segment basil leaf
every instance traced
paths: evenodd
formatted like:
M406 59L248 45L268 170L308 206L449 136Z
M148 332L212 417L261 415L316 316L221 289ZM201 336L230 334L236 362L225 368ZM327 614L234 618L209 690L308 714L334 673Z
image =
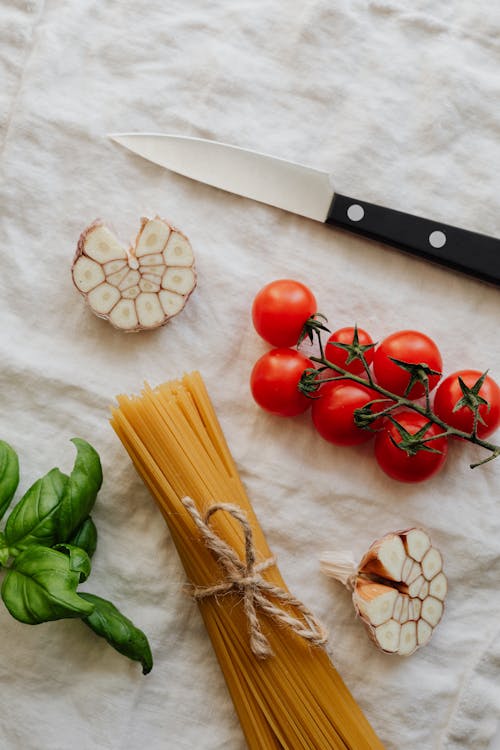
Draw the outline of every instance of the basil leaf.
M144 674L148 674L152 670L153 660L149 644L146 636L110 602L92 594L82 592L80 596L95 606L92 613L81 620L96 633L103 638L120 653L133 660L141 662Z
M53 548L61 552L69 557L70 570L79 574L79 582L83 582L87 579L91 572L91 561L85 550L77 546L66 543L62 543L54 546Z
M77 457L63 498L60 507L58 517L58 537L61 542L69 541L81 524L89 514L95 502L97 494L102 483L102 471L99 457L96 451L85 441L79 438L73 438L72 441L77 449Z
M44 546L32 545L22 552L8 571L3 583L1 593L4 602L11 615L20 621L29 624L34 624L63 618L89 616L93 610L93 604L77 595L76 591L79 581L79 574L71 569L69 557L62 553Z
M97 529L91 517L89 515L78 529L73 537L69 540L71 544L81 548L86 551L89 557L92 557L96 549L97 543Z
M10 503L16 491L19 481L19 464L17 455L10 445L3 441L0 441L0 519L2 518Z
M0 566L4 566L8 562L10 555L9 549L5 539L5 535L0 531Z
M14 554L32 544L51 546L58 541L58 509L64 495L68 481L68 477L60 472L56 467L43 477L35 482L16 506L8 518L5 530L6 541Z

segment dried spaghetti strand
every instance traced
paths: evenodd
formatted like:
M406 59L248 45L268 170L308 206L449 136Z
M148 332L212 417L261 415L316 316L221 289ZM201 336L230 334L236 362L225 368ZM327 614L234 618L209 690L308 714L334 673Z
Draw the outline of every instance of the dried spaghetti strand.
M219 598L207 597L200 600L198 605L222 670L250 750L383 750L383 746L322 648L310 645L290 628L283 628L263 611L260 623L274 656L265 660L257 659L251 650L247 634L247 622L240 595L231 592ZM168 525L188 578L199 586L212 586L220 580L220 567L215 557L202 541L196 525L183 506L182 498L190 496L202 516L213 503L233 503L245 513L252 530L256 559L260 562L273 556L248 499L201 377L198 373L191 373L180 380L144 390L140 396L119 396L111 422L140 475L151 492ZM245 559L245 537L239 522L228 513L217 513L211 520L212 529L241 559ZM289 592L277 566L273 565L261 572L266 581ZM293 604L283 603L285 610L306 625L308 620Z

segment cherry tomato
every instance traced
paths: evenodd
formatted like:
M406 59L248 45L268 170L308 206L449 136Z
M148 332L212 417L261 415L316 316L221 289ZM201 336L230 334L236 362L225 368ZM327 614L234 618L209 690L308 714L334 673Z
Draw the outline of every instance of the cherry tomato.
M373 431L356 426L354 419L354 411L364 406L373 399L378 399L380 395L368 387L346 380L325 383L319 390L319 397L313 401L312 412L312 418L315 428L324 439L337 445L356 445L370 440L374 435Z
M353 344L355 331L354 327L346 327L336 331L329 337L325 347L325 357L332 363L354 374L360 374L365 371L361 359L355 359L347 365L348 352L340 347L334 346L331 342L335 342L349 345ZM374 342L367 332L362 329L358 328L358 343L362 346L366 346ZM364 350L364 357L369 366L373 360L374 352L373 347L368 349Z
M303 284L294 280L285 279L274 281L268 284L259 291L254 300L252 308L252 317L254 326L258 334L266 341L276 347L290 347L296 345L306 321L317 312L316 300L311 291Z
M410 373L391 360L393 358L413 364L425 364L432 370L441 373L442 369L442 359L436 344L425 334L411 330L405 330L391 334L381 342L375 351L373 361L374 374L378 384L395 394L403 396L410 382ZM422 383L416 382L412 387L408 395L410 399L418 399L426 393ZM433 390L440 379L440 375L429 375L429 391Z
M467 433L471 433L473 428L473 410L467 406L463 406L454 411L455 406L463 396L458 377L462 379L466 386L472 389L483 373L476 370L461 370L450 375L441 382L436 392L434 402L434 411L443 421L455 428ZM485 438L492 434L500 424L500 387L488 374L477 394L488 402L488 406L482 403L479 407L479 414L485 423L477 422L477 434L479 438Z
M312 362L300 352L290 349L278 348L272 350L261 357L255 364L251 374L250 384L252 394L257 404L267 411L282 416L294 416L307 410L313 401L298 390L298 384L304 370L314 367Z
M393 444L393 439L398 445L402 439L401 435L397 428L390 420L385 419L385 429L377 433L375 441L375 457L382 470L392 478L404 482L418 482L428 479L439 471L445 462L447 451L447 437L440 438L430 441L429 447L441 452L437 453L421 450L411 456L404 450ZM394 414L394 418L410 435L414 435L428 423L426 417L409 410L403 410ZM439 434L443 430L437 425L431 424L425 433L424 439Z

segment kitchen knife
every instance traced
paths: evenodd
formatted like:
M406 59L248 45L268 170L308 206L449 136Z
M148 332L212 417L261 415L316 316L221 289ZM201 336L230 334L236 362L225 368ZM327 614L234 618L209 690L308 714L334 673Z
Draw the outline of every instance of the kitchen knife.
M179 135L128 133L109 135L113 140L137 154L157 164L195 180L379 241L413 254L469 274L500 286L500 240L495 238L352 198L335 192L330 173L265 154L214 141Z

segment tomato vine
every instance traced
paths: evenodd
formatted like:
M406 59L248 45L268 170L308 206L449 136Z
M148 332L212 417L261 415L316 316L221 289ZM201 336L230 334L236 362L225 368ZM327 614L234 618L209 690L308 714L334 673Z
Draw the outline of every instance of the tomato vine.
M409 374L409 383L404 394L400 395L389 390L376 382L364 353L373 345L363 346L359 344L357 329L355 325L352 344L329 342L330 346L340 347L346 352L348 361L360 360L362 367L362 374L357 374L329 360L325 353L322 335L327 329L324 317L320 323L316 314L306 322L298 344L306 338L313 342L316 337L320 352L319 356L309 355L309 360L318 366L304 371L298 386L299 390L310 398L319 398L318 392L325 383L349 380L363 386L368 386L380 396L354 411L354 420L357 427L371 430L375 421L387 416L393 424L399 424L392 415L403 408L411 410L428 420L429 427L436 424L441 431L433 430L429 436L424 428L418 436L406 434L404 430L398 430L400 438L397 443L391 438L392 442L411 456L420 451L430 451L433 441L451 437L459 438L481 447L491 454L476 463L470 464L470 468L476 468L500 456L500 446L478 436L478 425L483 422L479 409L483 406L488 407L488 402L478 394L488 373L482 373L475 383L468 385L459 377L461 396L454 409L465 407L471 410L473 417L472 431L467 432L451 425L437 415L431 406L429 378L442 374L425 363L412 363L391 357L392 362ZM424 391L424 404L409 398L408 394L416 383L421 383ZM386 401L387 406L381 410L375 411ZM330 378L323 375L329 372L335 372Z

